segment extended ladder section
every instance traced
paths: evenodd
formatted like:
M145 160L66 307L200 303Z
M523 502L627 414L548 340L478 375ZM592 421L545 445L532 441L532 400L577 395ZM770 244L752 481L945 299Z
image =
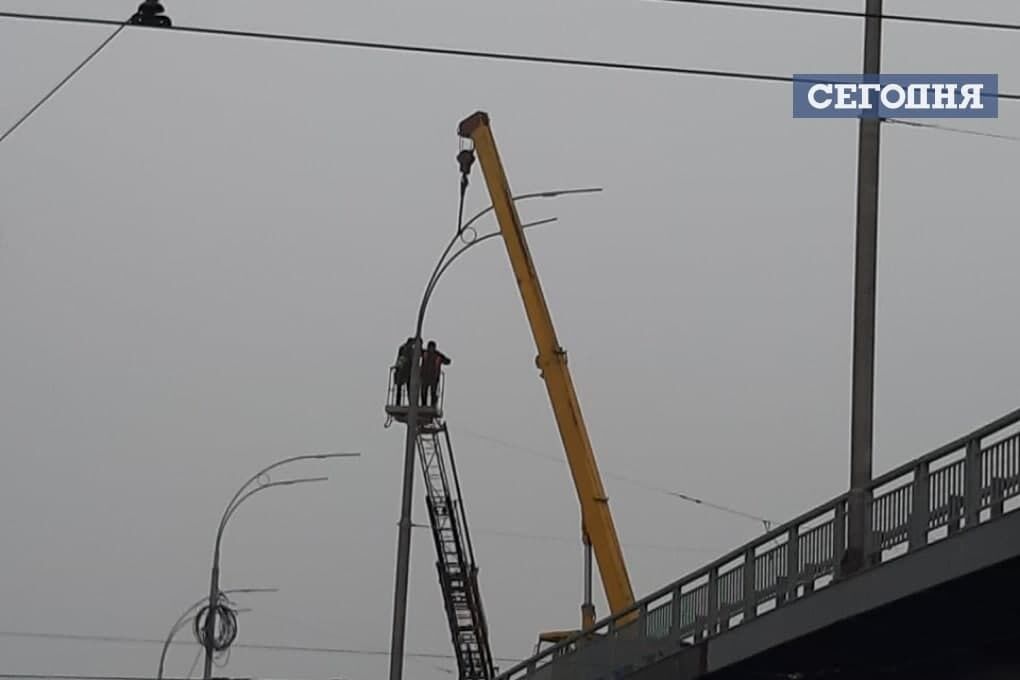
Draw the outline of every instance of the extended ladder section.
M491 680L495 675L489 643L487 628L477 581L477 568L469 535L452 448L446 425L442 421L434 420L419 427L417 437L418 450L425 481L428 512L438 557L437 568L459 671L459 680Z

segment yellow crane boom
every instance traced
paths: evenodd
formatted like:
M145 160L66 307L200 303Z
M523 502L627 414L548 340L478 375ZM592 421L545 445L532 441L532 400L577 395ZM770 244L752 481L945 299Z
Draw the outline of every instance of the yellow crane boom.
M634 604L633 591L597 464L567 364L567 356L557 339L553 323L513 200L508 181L493 138L488 114L477 112L460 123L458 135L471 140L483 173L538 351L536 362L546 386L580 504L584 538L594 551L607 601L612 613L617 614ZM583 612L583 627L593 624L594 615L590 608Z

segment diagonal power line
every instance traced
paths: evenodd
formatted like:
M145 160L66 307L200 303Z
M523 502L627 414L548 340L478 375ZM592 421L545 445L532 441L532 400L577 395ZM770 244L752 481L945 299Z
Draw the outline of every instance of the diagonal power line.
M744 511L650 483L627 476L609 471L603 471L605 477L614 479L657 493L675 498L721 512L760 523L769 528L775 524L772 520L759 515ZM476 439L487 441L505 448L521 451L533 456L561 463L565 462L561 456L556 456L522 446L469 430L461 428L460 432Z
M76 75L114 39L126 26L127 22L121 22L113 32L104 40L82 61L33 106L0 136L0 143L7 139L10 135L24 123L67 83Z

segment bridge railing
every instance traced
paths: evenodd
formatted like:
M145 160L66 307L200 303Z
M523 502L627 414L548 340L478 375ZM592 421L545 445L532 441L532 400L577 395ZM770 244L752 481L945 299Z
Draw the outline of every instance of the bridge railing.
M638 661L649 642L670 639L680 644L692 644L753 620L841 579L840 569L847 546L847 497L844 493L636 602L630 609L597 622L593 627L548 649L501 674L500 680L552 678L554 671L565 666L588 669L582 676L591 680L610 674L626 661ZM873 480L869 487L868 569L995 518L1020 506L1020 409Z

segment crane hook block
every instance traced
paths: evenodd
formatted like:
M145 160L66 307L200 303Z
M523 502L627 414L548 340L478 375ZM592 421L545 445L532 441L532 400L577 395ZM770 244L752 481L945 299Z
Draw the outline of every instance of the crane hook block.
M472 167L475 160L475 156L473 151L469 149L463 149L458 153L457 158L460 168L461 175L466 178L470 173Z

